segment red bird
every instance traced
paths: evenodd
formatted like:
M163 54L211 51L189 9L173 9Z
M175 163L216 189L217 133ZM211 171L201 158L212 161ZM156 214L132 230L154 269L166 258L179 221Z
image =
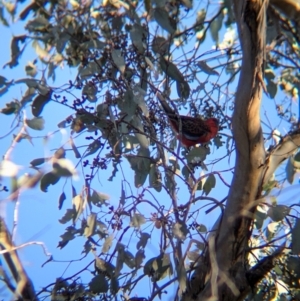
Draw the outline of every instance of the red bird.
M171 125L173 129L177 135L177 139L186 147L190 147L195 145L199 143L205 143L209 141L217 135L219 128L219 121L215 118L211 118L204 120L200 118L191 117L187 116L179 115L170 107L166 101L161 95L157 93L157 97L169 119Z

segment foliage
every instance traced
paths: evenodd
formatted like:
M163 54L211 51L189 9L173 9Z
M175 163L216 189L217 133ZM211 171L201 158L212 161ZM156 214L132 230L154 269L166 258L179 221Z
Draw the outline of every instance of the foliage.
M167 290L179 297L188 289L190 276L207 244L213 223L205 217L207 213L215 219L216 208L224 210L234 167L235 151L231 121L236 87L242 63L242 55L231 1L224 1L217 5L204 1L111 1L35 1L29 4L19 0L15 4L0 2L0 20L4 26L12 26L15 20L23 27L20 34L12 37L10 45L11 60L5 64L0 76L0 95L4 96L13 93L13 99L2 105L1 118L11 122L13 130L6 134L14 139L6 152L0 168L4 194L10 181L12 188L3 198L19 203L19 195L26 189L36 189L36 184L43 193L56 188L59 210L71 199L71 203L58 222L66 226L60 237L58 248L67 250L72 240L84 241L79 251L93 263L67 277L60 277L36 293L41 300L50 296L54 300L88 300L122 298L133 300L136 292L144 294L146 299L164 298ZM256 296L248 295L247 300L288 299L299 294L299 238L298 199L287 202L281 192L294 183L295 175L299 170L299 152L289 156L285 171L279 169L263 187L253 221L245 265L249 270L261 259L271 254L280 245L284 244L287 248L277 259L275 267L259 283ZM299 33L293 28L298 21L271 1L268 16L264 82L265 86L262 120L265 146L271 154L285 134L298 126L297 105L300 78L299 73ZM219 118L221 126L219 135L210 143L187 150L178 144L156 99L156 93L163 93L178 112L195 116ZM48 142L50 138L61 134L68 136L65 143L58 142L51 154L41 155L30 162L30 167L25 174L12 155L16 148L28 148L27 140L32 143ZM4 76L8 68L18 70L25 69L26 77L8 78ZM61 109L65 117L57 125L53 123L55 113L48 108ZM99 188L99 182L112 181L116 191L106 191ZM22 57L30 48L31 61L25 64ZM118 202L113 202L110 195L114 195L119 191ZM46 125L51 127L51 134L44 129ZM87 278L82 271L91 271ZM150 243L156 251L150 252ZM25 92L18 96L21 87Z

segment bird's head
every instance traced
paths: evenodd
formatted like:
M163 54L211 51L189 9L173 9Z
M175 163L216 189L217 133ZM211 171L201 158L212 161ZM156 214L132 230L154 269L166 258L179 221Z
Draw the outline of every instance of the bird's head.
M209 124L216 126L214 127L219 127L219 120L216 118L210 118L206 120Z

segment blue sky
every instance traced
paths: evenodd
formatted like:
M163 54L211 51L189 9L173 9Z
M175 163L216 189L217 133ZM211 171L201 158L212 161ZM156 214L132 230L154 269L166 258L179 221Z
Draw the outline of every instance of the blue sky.
M77 238L69 243L63 250L57 249L57 245L67 225L62 225L58 221L64 214L66 209L71 207L71 190L70 179L66 182L62 178L59 183L54 186L50 186L47 193L41 192L39 188L28 190L21 193L20 198L20 206L18 210L17 230L14 242L18 245L31 241L43 241L56 262L47 263L42 269L41 266L47 259L40 246L34 245L28 246L18 251L23 264L34 283L37 292L44 286L55 281L55 277L66 277L72 275L94 259L92 254L79 261L74 261L82 258L81 253L85 238ZM47 157L69 137L69 130L65 133L58 131L48 139L47 143L43 142L43 137L57 130L56 125L72 112L57 103L50 102L42 114L46 121L44 131L28 130L32 138L33 146L27 140L17 144L12 153L11 160L22 167L19 176L25 172L33 172L29 167L29 162L37 158ZM111 173L111 167L106 171L101 171L97 180L92 183L93 188L110 196L110 205L118 206L121 190L121 181L128 180L134 195L138 195L142 189L136 189L132 183L134 174L124 158L122 165L124 176L120 171L111 183L107 179ZM23 55L19 66L12 70L8 68L1 69L0 74L9 80L27 77L24 70L26 63L36 57L29 44ZM1 27L1 37L5 43L0 59L0 67L10 60L10 52L9 45L12 34L19 35L22 29L20 24L11 28ZM7 224L12 230L15 203L7 201L8 194L2 192L0 205L1 215L5 216ZM25 84L13 86L0 100L0 107L3 108L6 103L14 99L19 99L26 89ZM273 101L264 96L265 101L262 107L262 119L267 114L271 123L275 127L279 124L275 112ZM159 230L153 230L151 239L148 243L146 253L147 259L159 254L159 246L157 241L159 237ZM209 207L204 208L197 217L197 222L205 224L210 229L220 212L218 208L206 216L205 212ZM76 78L76 71L66 67L57 73L57 79L54 86L58 86ZM0 114L0 122L1 126L0 137L6 135L16 123L11 116ZM227 194L228 189L217 176L216 188L208 195L221 201ZM209 172L213 170L226 170L234 165L234 154L214 165L209 165ZM206 164L215 159L226 155L225 147L218 149L211 145L211 153L208 157ZM3 156L12 143L12 133L1 139L0 154ZM179 203L185 203L188 192L187 188L179 180L178 185L178 195ZM134 254L138 251L134 248L138 239L134 234L125 238L122 242L129 245L129 250ZM137 209L148 217L154 209L143 202ZM167 208L170 202L166 193L153 193ZM62 191L66 192L67 198L61 211L58 210L58 198ZM81 179L73 184L79 194L83 184L83 176L81 168L77 168ZM146 279L141 285L136 287L135 294L145 294L143 287L146 283L150 286L150 280ZM212 43L209 38L201 47L204 52L211 48ZM75 140L77 146L90 144L83 137ZM4 287L0 284L0 294L9 299ZM93 276L85 270L83 281L87 281ZM221 173L230 184L231 172ZM75 161L72 151L67 151L67 157ZM26 106L26 114L31 117L30 105ZM4 179L5 185L10 186L9 179ZM205 206L208 202L201 201L198 205ZM204 81L208 76L204 75L199 78ZM151 199L151 194L146 194L145 198ZM145 228L149 226L152 230L153 225L145 224ZM37 67L43 69L42 65L38 62ZM223 133L230 134L229 130L224 130ZM129 185L125 191L130 194ZM215 77L210 77L208 81L213 81ZM281 129L284 135L285 124ZM232 89L229 93L234 93L234 84ZM284 97L283 92L277 97ZM225 113L230 116L230 110ZM196 174L201 173L198 168ZM93 270L92 264L89 271ZM225 135L222 140L226 141ZM202 194L198 191L197 196ZM286 131L290 130L286 126ZM46 166L50 171L50 166Z

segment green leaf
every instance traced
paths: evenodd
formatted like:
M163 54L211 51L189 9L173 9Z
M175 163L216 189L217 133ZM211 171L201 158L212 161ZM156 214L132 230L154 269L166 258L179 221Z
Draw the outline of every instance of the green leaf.
M91 196L90 197L89 201L93 203L95 205L99 207L103 205L108 205L107 201L110 199L110 196L106 194L99 192L95 190L93 190L93 192Z
M94 140L88 147L83 157L84 158L88 156L93 154L99 150L101 146L101 144L99 140Z
M124 25L123 18L123 16L121 15L117 16L114 16L113 20L112 18L112 29L118 31L119 33L122 29Z
M82 196L83 195L76 195L72 200L73 207L75 211L75 215L73 217L73 223L75 224L78 219L82 213L84 208L84 200Z
M135 214L131 217L130 226L136 228L140 228L140 226L146 223L145 217L141 214L137 214L137 213Z
M106 119L107 116L109 116L109 107L107 103L102 103L96 106L98 107L96 109L97 113L97 117L100 119Z
M144 53L144 46L143 41L146 37L147 36L147 32L142 26L138 24L134 24L131 29L130 32L130 37L134 46L135 46L140 53Z
M73 185L71 186L72 190L72 198L74 198L77 194L75 187Z
M176 65L171 62L167 60L163 57L160 57L159 63L160 63L161 68L164 73L174 80L180 82L185 82L184 76L182 74L176 66Z
M60 219L59 218L59 222L62 224L65 224L73 219L76 213L74 209L67 209L67 210L64 216Z
M131 151L132 150L138 147L139 145L139 143L136 137L135 136L127 135L123 135L123 143L125 147L125 152Z
M82 91L82 95L87 97L87 99L91 102L95 102L97 101L97 97L96 96L98 91L96 86L92 83L88 83L83 87Z
M164 55L168 53L169 53L170 46L170 42L163 37L157 36L155 36L152 42L152 49L154 53Z
M288 160L285 171L286 171L286 178L289 183L292 184L294 180L294 176L296 172L293 165L294 160L293 157L290 157Z
M86 226L84 230L84 235L85 237L89 237L93 235L94 235L96 227L96 223L97 215L96 213L91 213L87 218L87 222Z
M145 258L145 253L144 249L139 249L136 254L135 257L135 267L138 268L140 267L142 263Z
M108 287L108 282L104 275L103 274L99 274L92 278L92 279L90 283L89 282L89 287L90 291L96 294L105 293L108 291L109 285Z
M97 272L105 275L110 278L112 278L115 274L116 267L112 264L109 262L107 262L102 259L98 257L96 257L95 262L95 268L97 271Z
M156 7L154 10L154 17L156 21L163 29L167 31L171 34L175 33L176 29L176 22L171 19L167 11L164 7Z
M178 222L174 224L173 227L172 231L175 237L180 240L183 241L185 240L187 235L189 232L186 224L181 222L181 223Z
M267 210L267 215L275 222L277 222L283 220L290 212L290 207L283 205L278 205L270 207L268 211Z
M217 18L213 20L213 21L210 25L210 31L212 38L216 43L217 45L219 42L219 32L222 27L222 22L223 24L224 15L222 11Z
M297 171L295 172L299 172L300 170L300 152L297 153L293 156L293 160L291 160L291 164L292 162L294 169Z
M277 232L279 228L279 223L277 222L272 222L268 224L266 230L266 236L268 241L272 240L275 236L275 235Z
M35 65L33 63L29 62L25 67L25 71L27 75L34 77L35 77L37 73L37 69Z
M66 196L64 192L63 191L59 198L59 204L58 207L60 211L62 207L65 200L66 200Z
M131 121L131 123L135 130L134 129L134 134L138 141L141 147L146 149L149 147L150 143L149 139L148 138L144 133L144 127L141 120L140 116L138 116L134 115Z
M149 175L149 186L154 188L157 192L160 192L162 189L162 176L156 164L151 164Z
M290 275L292 275L298 279L299 281L300 277L300 260L299 256L289 256L286 262L286 266ZM296 253L294 253L298 255L299 253L300 252ZM299 239L298 240L299 242Z
M198 224L196 230L200 233L207 233L208 232L207 227L203 224Z
M93 62L90 62L86 65L83 67L79 67L79 74L82 79L87 79L91 77L100 72L100 66L102 65L98 63L100 62L91 61Z
M20 109L20 105L18 101L11 101L13 102L6 103L6 107L0 110L1 113L6 115L10 115L14 113L18 113L19 109Z
M224 142L222 140L222 136L218 135L213 139L214 146L215 145L218 149L223 146Z
M254 221L256 229L261 229L263 225L264 221L267 217L267 214L259 210L259 208L258 208L255 213Z
M20 102L22 107L26 105L27 103L31 102L33 98L36 93L36 89L32 87L30 88L28 88L22 98Z
M97 38L99 37L95 37L94 39L87 41L88 42L81 43L81 47L82 47L87 50L95 49L102 50L104 49L107 44L105 42L99 41ZM98 71L97 71L98 73L100 72Z
M45 29L46 28L51 25L48 20L44 17L43 16L39 16L34 19L31 20L26 24L25 29L27 29L29 31L33 32L37 31L41 31Z
M124 94L124 99L117 98L117 102L118 106L122 113L126 113L128 117L128 120L131 120L132 117L136 112L138 106L136 102L134 100L134 95L132 90L130 89L128 89Z
M210 174L206 180L203 186L203 190L206 195L208 195L213 188L214 188L216 184L216 180L214 174Z
M133 269L135 266L135 258L133 254L132 253L128 251L124 251L123 255L124 263L131 269Z
M39 158L32 160L30 163L31 165L35 167L40 165L46 162L48 159L44 158Z
M137 188L142 186L146 180L150 170L150 159L149 161L150 151L146 149L141 148L138 152L138 156L132 155L127 155L126 157L129 162L131 167L135 172L135 185Z
M79 133L85 129L86 127L84 123L80 117L75 117L77 118L74 118L71 125L71 129L75 131L77 133Z
M68 244L69 241L74 239L75 237L76 232L77 234L77 230L72 226L71 226L66 229L67 230L64 234L60 236L63 239L58 243L58 247L62 249L64 247Z
M162 254L157 257L152 258L148 260L144 267L144 274L147 275L152 278L153 281L158 281L163 279L167 276L169 276L173 274L173 267L172 267L170 259L169 254Z
M32 114L36 117L40 116L43 110L45 105L51 100L52 90L50 90L45 94L40 94L35 97L32 104Z
M205 161L205 160L207 156L210 152L211 151L207 148L203 146L199 146L191 149L186 156L187 162L192 164L199 163Z
M27 37L26 35L23 35L19 36L14 36L11 42L11 61L4 66L9 65L10 68L12 68L18 65L18 61L25 48L24 47L21 51L19 45L20 42L23 43L26 41Z
M33 44L32 42L32 47L34 48L36 53L41 60L47 60L50 55L47 50L42 47L38 41L34 40Z
M143 3L144 1L144 5L146 12L147 10L148 15L150 13L150 9L152 8L151 4L151 0L144 0Z
M219 75L219 73L218 72L207 65L206 61L198 61L197 64L203 72L204 72L209 75Z
M148 241L151 236L148 233L142 232L140 234L140 239L137 244L136 247L138 249L142 248L143 250L146 246Z
M3 25L7 27L9 27L9 23L8 22L4 16L4 7L2 6L0 6L0 20Z
M73 163L71 160L63 158L59 159L58 159L53 162L53 172L59 176L60 177L66 177L77 176L77 172Z
M278 87L277 89L277 85L274 81L270 80L268 81L267 82L267 86L266 84L267 91L271 99L274 99L277 93Z
M78 150L78 149L75 144L73 139L72 138L71 136L70 140L70 144L74 153L76 159L77 157L77 159L81 158L81 155L79 151Z
M276 77L276 76L273 70L271 69L266 69L264 73L264 78L265 76L266 81L274 80Z
M189 84L185 81L176 81L176 85L178 96L184 99L188 99L190 95L190 88Z
M108 253L108 252L112 245L114 238L114 236L113 235L109 235L105 240L103 245L102 248L101 252L104 253Z
M124 74L126 66L125 65L125 61L123 56L122 55L121 50L117 49L113 49L112 52L112 57L113 61L121 73Z
M42 117L35 117L32 119L25 119L25 122L27 126L35 130L42 130L44 129L44 125L45 121Z
M61 176L59 176L53 172L48 172L50 173L46 173L42 178L40 184L40 188L43 192L47 192L47 190L50 185L54 185L59 181L60 177Z
M7 79L4 77L0 75L0 88L3 88L1 87L6 86L7 82Z
M298 218L297 218L294 226L292 230L292 247L291 245L292 252L293 254L298 255L300 254L300 238L299 240L300 234L300 219ZM300 274L299 275L300 277Z

